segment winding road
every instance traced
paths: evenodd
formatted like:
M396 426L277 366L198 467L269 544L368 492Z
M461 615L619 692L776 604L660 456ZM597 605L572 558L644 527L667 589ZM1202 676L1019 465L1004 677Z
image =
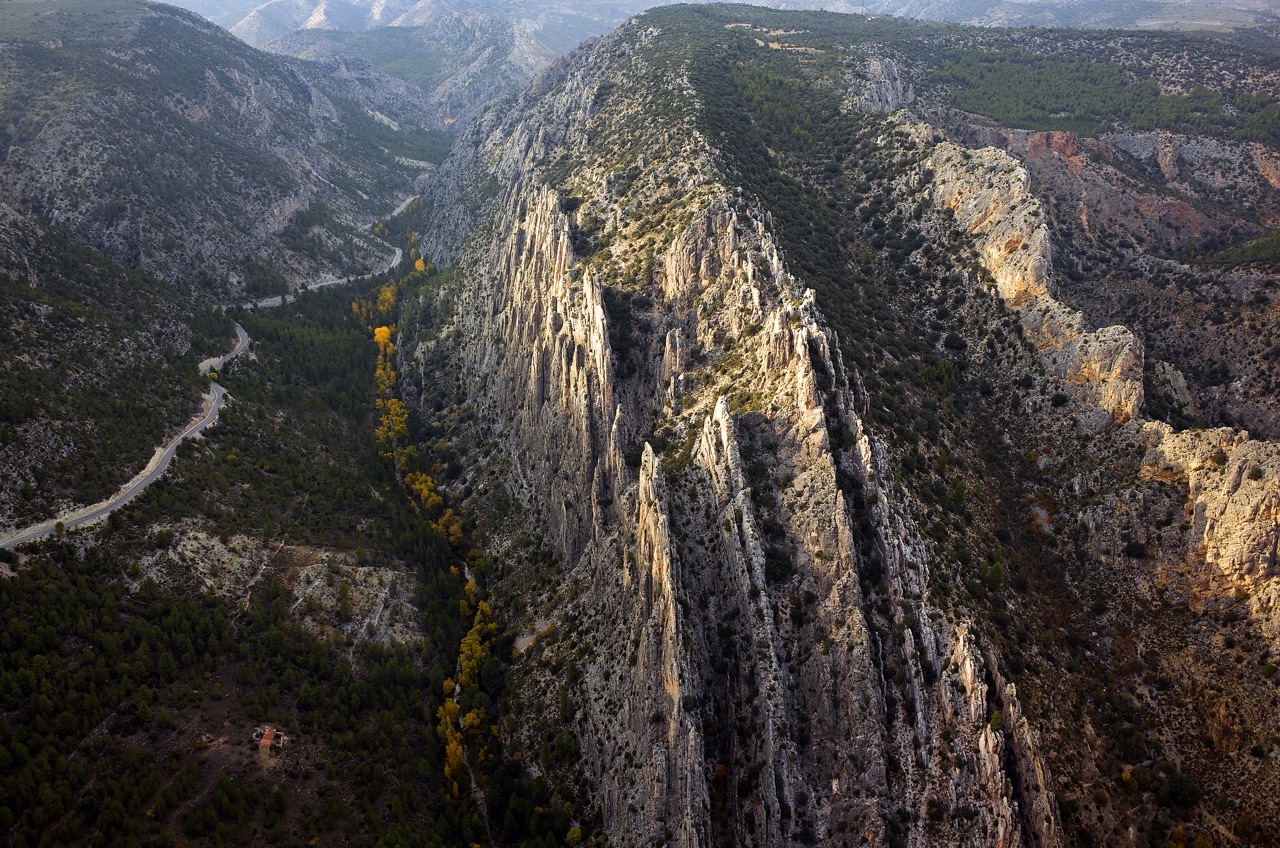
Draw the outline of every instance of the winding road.
M0 548L11 548L55 533L60 522L68 530L104 519L113 511L125 506L165 472L182 442L200 433L218 417L226 395L226 389L216 382L210 382L210 392L204 398L202 410L181 432L159 447L149 462L137 476L123 486L116 494L96 504L84 507L1 537ZM200 374L206 375L241 353L248 347L250 338L242 326L236 322L237 341L233 349L226 355L206 360L200 364Z
M158 448L146 466L114 495L94 505L79 508L31 526L0 536L0 548L9 549L57 533L60 523L63 530L69 530L99 521L136 498L144 489L164 474L182 442L199 434L218 418L228 391L213 380L203 402L202 411L178 434ZM232 350L223 356L207 359L199 364L200 374L205 375L217 370L248 347L251 338L239 323L235 323L237 341ZM394 256L384 269L356 277L325 279L308 287L312 289L367 279L397 267L403 258L402 248L395 248ZM275 307L285 302L282 295L239 305L249 309ZM392 215L401 213L417 195L406 199Z
M308 286L304 291L309 291L334 285L351 283L370 278L379 274L385 273L398 266L403 256L403 249L396 247L394 256L385 268L363 275L345 278L331 278L322 280ZM284 301L285 295L279 295L260 300L245 302L237 305L246 309L268 308L280 306Z

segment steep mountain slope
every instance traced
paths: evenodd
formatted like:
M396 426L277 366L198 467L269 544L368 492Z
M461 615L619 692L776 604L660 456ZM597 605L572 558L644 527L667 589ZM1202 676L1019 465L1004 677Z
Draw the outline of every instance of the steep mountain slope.
M532 516L489 542L499 565L489 585L502 613L527 616L513 679L528 707L504 728L505 743L529 769L592 797L609 840L637 844L1130 845L1268 839L1275 814L1274 637L1277 446L1229 429L1175 431L1144 416L1237 415L1190 363L1216 344L1264 345L1273 277L1220 270L1197 257L1275 224L1268 168L1278 142L1265 119L1274 71L1266 60L1191 41L1106 34L1000 33L823 14L780 14L747 7L686 7L649 12L541 76L513 106L490 112L458 140L420 206L423 253L461 270L456 284L426 291L398 326L402 372L424 417L465 399L471 414L452 444L474 450L454 491L482 514L514 499ZM1036 86L967 72L972 63L1014 74L1039 61L1089 104L1031 102ZM1132 328L1112 323L1110 282L1138 267L1152 295ZM1162 345L1155 332L1211 303L1232 327ZM1266 391L1249 392L1271 365L1237 358L1238 388L1265 433L1275 420ZM1109 75L1155 81L1154 113L1106 100ZM1072 119L1099 139L1007 128ZM1178 142L1179 176L1153 177L1170 138ZM560 566L527 552L539 535Z
M434 126L461 128L493 101L521 90L535 74L552 62L555 58L595 32L594 26L588 29L559 21L553 27L555 39L545 41L552 33L536 30L528 23L514 22L485 10L471 9L444 14L423 26L385 27L364 32L302 30L266 45L272 51L305 59L319 60L353 56L368 61L387 74L403 79L427 92Z
M391 250L360 232L361 226L394 206L424 160L439 159L448 143L424 130L430 120L420 94L365 67L299 65L261 54L188 12L136 0L60 0L50 3L7 2L0 13L6 48L0 52L0 199L20 212L52 221L121 263L170 279L203 277L204 288L222 292L277 287L322 275L366 270L384 260Z
M1273 844L1280 836L1280 741L1275 724L1280 616L1276 281L1280 224L1280 109L1276 59L1173 35L994 30L742 6L691 6L651 11L565 57L465 129L437 170L429 166L434 96L337 53L314 65L261 56L185 14L144 4L0 4L8 146L0 177L38 218L0 207L0 519L38 513L104 489L192 403L195 358L225 347L227 317L198 308L192 278L214 292L308 275L372 262L388 248L356 228L418 179L424 196L375 232L405 251L400 267L352 285L305 292L278 310L232 311L255 341L220 377L232 397L217 425L186 446L169 473L113 521L0 555L0 831L15 844L722 845L1000 846ZM161 276L145 275L81 244L86 238Z

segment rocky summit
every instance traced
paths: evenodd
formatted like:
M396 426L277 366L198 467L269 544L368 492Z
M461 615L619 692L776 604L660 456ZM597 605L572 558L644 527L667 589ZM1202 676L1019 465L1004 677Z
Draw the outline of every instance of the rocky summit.
M708 4L651 9L564 54L490 13L455 9L397 32L293 33L262 54L167 6L90 4L109 26L86 42L20 3L0 58L7 155L0 169L0 453L0 543L0 647L0 830L10 844L702 846L1246 846L1280 841L1280 399L1280 304L1280 67L1261 34L979 28L874 16ZM112 496L188 424L205 389L224 404L143 492ZM210 155L192 158L172 146L191 137ZM126 160L131 189L111 190ZM29 94L12 81L39 68ZM96 500L102 520L77 525Z

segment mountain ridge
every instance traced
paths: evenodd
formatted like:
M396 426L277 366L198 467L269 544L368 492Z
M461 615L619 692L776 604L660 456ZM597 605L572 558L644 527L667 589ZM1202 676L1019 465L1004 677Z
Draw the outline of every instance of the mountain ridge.
M527 693L556 691L545 669L576 665L568 696L582 711L575 731L586 762L542 767L596 787L606 834L675 843L1056 845L1130 832L1214 827L1200 797L1227 790L1260 821L1271 776L1264 761L1247 789L1206 745L1182 737L1185 714L1211 708L1176 662L1141 648L1122 662L1120 644L1162 644L1166 631L1194 641L1194 664L1216 664L1214 643L1196 638L1203 607L1270 595L1275 571L1266 565L1232 591L1204 588L1188 606L1157 593L1162 581L1228 567L1194 554L1199 527L1170 521L1144 535L1127 515L1159 515L1198 495L1151 485L1161 450L1181 450L1171 428L1144 420L1151 403L1152 333L1099 321L1074 274L1080 244L1073 191L1131 192L1144 205L1197 182L1198 159L1179 153L1186 179L1140 185L1068 153L1074 134L995 130L985 117L959 111L932 72L959 41L988 50L1042 36L735 7L685 7L650 11L549 71L515 102L472 125L427 187L418 229L426 255L461 267L456 287L428 297L419 330L401 328L402 363L425 415L444 393L468 396L500 456L467 476L467 488L496 489L538 511L563 572L526 613L553 626L512 669ZM1155 791L1100 799L1082 789L1097 771L1121 783L1146 759L1160 763ZM1230 676L1243 721L1230 732L1262 734L1271 684ZM1105 34L1072 35L1094 55L1122 55L1129 72L1182 73ZM1263 601L1208 627L1257 648L1271 620ZM1112 215L1095 224L1130 240L1122 256L1086 247L1099 270L1140 255L1141 218ZM1088 688L1091 674L1137 699L1144 741ZM506 740L528 761L550 710L534 701ZM1179 135L1181 149L1254 161L1249 143ZM492 584L500 605L529 578L517 559ZM1128 139L1169 135L1117 125L1108 150L1137 149ZM1263 507L1242 525L1266 540L1280 532ZM1160 279L1219 272L1152 263ZM1205 184L1206 222L1232 215ZM1200 42L1135 39L1153 55ZM1201 223L1182 237L1203 249L1218 231ZM1138 566L1138 589L1104 573ZM1097 741L1082 742L1070 716L1083 715ZM1157 672L1171 681L1158 697L1142 679ZM1157 596L1159 615L1124 618ZM1064 174L1099 182L1063 189ZM904 60L863 64L902 49ZM1245 502L1270 503L1261 486Z
M1269 845L1280 833L1280 738L1275 731L1280 640L1280 336L1280 107L1276 56L1188 34L996 28L740 5L688 5L653 9L535 70L510 63L510 28L460 13L438 30L296 38L319 63L263 56L186 13L114 2L84 5L100 24L82 35L62 0L46 16L0 12L20 46L1 52L4 131L17 141L0 177L31 185L66 167L64 150L110 152L76 159L78 188L174 235L137 263L169 272L148 276L78 242L102 236L60 206L0 207L0 345L0 510L43 515L111 477L188 414L202 387L189 364L226 348L234 318L254 341L217 375L232 400L143 495L106 522L1 553L0 826L18 844L250 844L804 846ZM293 293L274 310L208 309L358 263L343 233L401 261L366 280ZM380 72L458 27L473 40L411 84ZM253 156L200 160L211 125ZM173 221L201 203L226 219L191 232ZM258 251L199 264L200 239ZM92 167L132 177L131 195L82 177ZM138 36L205 33L205 45ZM439 100L469 78L485 90ZM176 188L216 177L200 196Z

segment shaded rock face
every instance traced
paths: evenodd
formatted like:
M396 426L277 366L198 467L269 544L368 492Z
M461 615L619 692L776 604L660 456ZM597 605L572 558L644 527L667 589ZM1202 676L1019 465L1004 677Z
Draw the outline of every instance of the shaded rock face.
M992 147L970 152L948 143L939 145L927 163L934 173L933 203L951 212L958 226L975 237L979 258L1006 304L1017 311L1022 325L1040 352L1046 367L1072 387L1089 408L1078 417L1081 428L1096 433L1113 423L1133 420L1143 404L1143 346L1130 330L1119 325L1088 331L1083 316L1060 303L1051 294L1052 249L1047 225L1031 186L1029 173L1009 154Z
M868 58L862 92L854 96L852 103L854 107L862 111L888 114L911 104L915 99L914 86L901 78L896 62L887 57L875 56Z
M1016 687L986 682L995 671L963 621L950 620L929 603L928 550L891 478L887 452L855 412L859 401L812 293L787 270L768 212L720 181L711 147L687 116L696 112L696 93L653 59L662 31L634 22L544 75L510 110L490 113L462 137L422 201L422 242L429 256L461 267L450 324L409 352L424 368L441 355L506 453L505 483L542 518L565 570L550 616L576 625L584 715L577 727L585 772L611 839L633 843L890 844L887 809L963 808L972 814L935 836L961 845L1060 845L1056 809L1035 733L1018 712ZM899 634L890 644L864 617L860 572L872 560L885 572ZM1077 328L1057 346L1088 388L1125 370L1085 345L1089 335ZM1050 303L1041 277L999 268L1010 289ZM910 705L910 721L887 722L886 698ZM925 753L945 736L955 755L945 762ZM550 188L550 166L572 160L574 165ZM920 818L905 828L919 845L928 841ZM1005 730L988 722L993 708L1009 715ZM1110 399L1107 414L1124 414L1123 401Z
M1280 582L1276 552L1280 541L1280 445L1250 439L1248 434L1228 428L1174 433L1165 425L1153 424L1147 428L1151 444L1142 463L1145 477L1186 485L1189 522L1187 559L1204 563L1203 581L1231 591L1240 590L1251 595L1274 595ZM1276 633L1274 617L1268 629Z

